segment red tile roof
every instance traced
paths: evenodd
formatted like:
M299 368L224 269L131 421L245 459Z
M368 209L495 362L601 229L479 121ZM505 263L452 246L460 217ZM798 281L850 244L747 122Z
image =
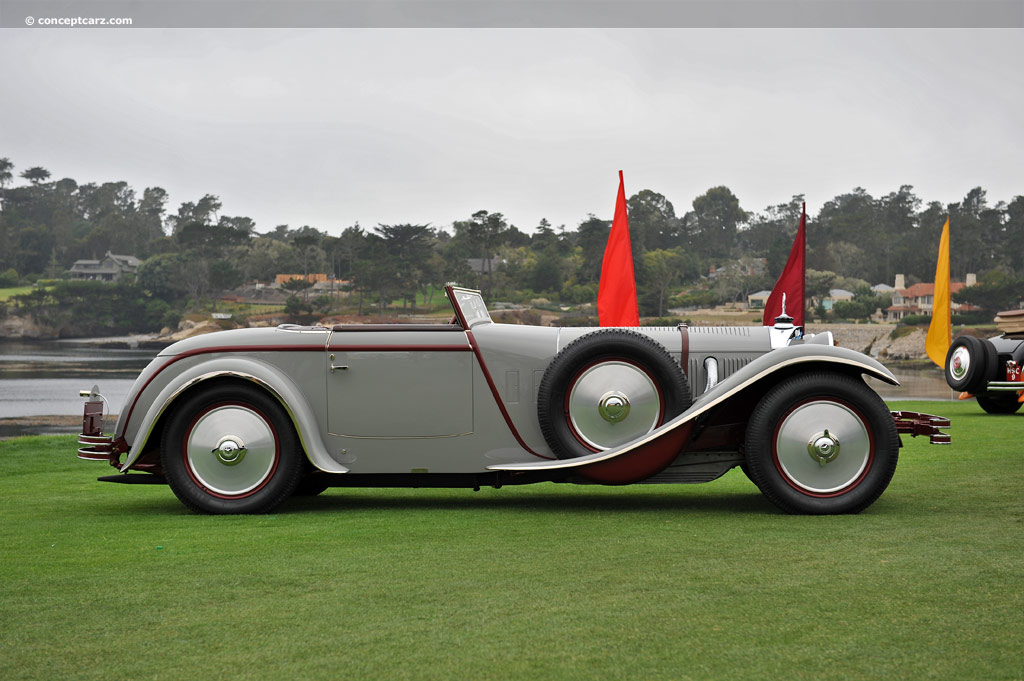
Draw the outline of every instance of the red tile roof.
M917 298L934 295L935 283L917 283L905 289L899 289L899 294L905 298ZM966 284L963 282L950 282L950 292L955 293L964 288Z

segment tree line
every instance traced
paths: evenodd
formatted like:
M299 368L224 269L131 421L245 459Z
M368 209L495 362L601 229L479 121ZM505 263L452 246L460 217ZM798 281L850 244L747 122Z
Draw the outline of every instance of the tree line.
M573 228L544 221L525 230L509 222L501 212L481 210L449 225L407 224L344 227L336 236L319 227L279 225L262 234L249 217L225 215L219 198L211 193L171 208L166 190L150 186L139 193L124 181L81 184L70 177L54 181L44 167L28 167L16 175L10 159L0 158L0 286L63 277L77 259L100 259L108 250L142 259L135 284L144 297L162 301L172 313L248 282L269 280L277 273L326 273L351 284L361 313L368 307L381 308L395 300L414 301L448 280L483 289L490 299L521 300L542 297L568 304L594 303L610 221L589 213ZM878 198L859 188L829 200L807 222L807 258L811 293L839 284L857 288L876 283L893 283L895 273L906 273L909 282L933 280L940 229L948 214L951 221L951 268L954 280L974 271L985 281L1024 287L1024 195L990 205L984 188L972 188L959 203L925 203L907 185ZM631 237L642 315L661 315L673 304L710 304L744 299L750 292L771 288L786 260L799 222L803 194L758 212L746 211L728 186L711 187L680 213L666 196L645 188L627 199Z

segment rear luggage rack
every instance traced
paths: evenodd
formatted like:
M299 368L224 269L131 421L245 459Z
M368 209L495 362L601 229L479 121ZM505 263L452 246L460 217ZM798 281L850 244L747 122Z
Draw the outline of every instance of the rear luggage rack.
M927 435L931 444L951 444L951 437L948 433L944 433L939 429L948 429L950 425L950 419L944 417L915 412L903 411L893 411L892 413L898 433L911 435L913 437L920 435Z

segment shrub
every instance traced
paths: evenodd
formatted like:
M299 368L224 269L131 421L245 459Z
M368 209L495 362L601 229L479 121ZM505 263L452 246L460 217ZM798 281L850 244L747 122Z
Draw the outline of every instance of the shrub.
M931 320L931 316L927 315L907 315L898 321L898 326L917 326L930 324Z

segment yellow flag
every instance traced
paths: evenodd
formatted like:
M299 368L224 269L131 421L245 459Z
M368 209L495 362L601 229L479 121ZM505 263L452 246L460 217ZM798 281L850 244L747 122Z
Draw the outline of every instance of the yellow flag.
M949 220L948 216L941 234L935 278L932 317L925 343L927 356L939 367L944 367L946 355L952 340L951 334L950 287L949 245Z

